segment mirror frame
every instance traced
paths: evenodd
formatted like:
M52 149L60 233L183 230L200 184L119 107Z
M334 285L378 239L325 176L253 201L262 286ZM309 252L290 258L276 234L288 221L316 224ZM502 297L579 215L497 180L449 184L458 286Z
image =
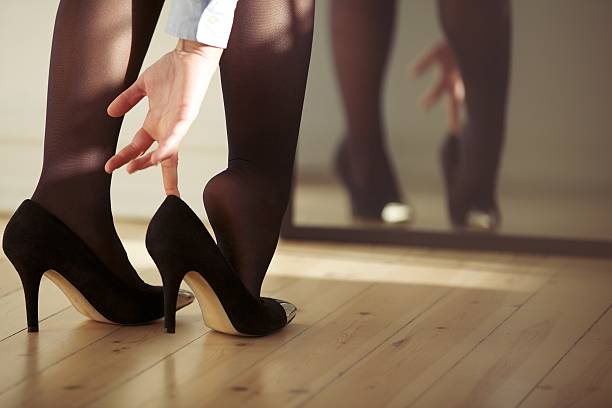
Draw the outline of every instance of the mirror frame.
M612 258L612 241L600 240L554 238L542 236L500 235L494 233L476 232L466 232L460 235L456 233L398 228L377 228L357 227L353 228L333 227L315 225L311 226L302 226L294 224L294 191L296 180L295 176L288 206L284 216L281 228L281 238L287 240L314 241L395 245L444 249L488 251L496 251L553 255L581 256L603 258Z

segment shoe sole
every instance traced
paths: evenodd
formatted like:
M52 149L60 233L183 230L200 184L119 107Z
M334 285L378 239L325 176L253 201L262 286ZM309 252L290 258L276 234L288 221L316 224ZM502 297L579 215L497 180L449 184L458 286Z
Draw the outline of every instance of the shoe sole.
M117 324L107 319L94 308L80 292L80 291L56 271L52 270L48 270L43 275L53 282L63 293L77 311L92 320L104 323Z
M219 299L212 288L203 276L199 272L191 271L184 275L184 280L192 290L199 305L205 325L213 330L227 334L239 336L254 337L260 337L258 336L239 332L232 324ZM296 315L294 313L287 322L288 325Z
M92 320L103 323L118 325L129 325L114 322L104 317L81 293L81 292L60 274L54 270L48 270L43 275L56 285L63 293L77 311L86 317ZM181 299L180 296L177 300L177 311L192 303L187 299L184 304L179 303Z

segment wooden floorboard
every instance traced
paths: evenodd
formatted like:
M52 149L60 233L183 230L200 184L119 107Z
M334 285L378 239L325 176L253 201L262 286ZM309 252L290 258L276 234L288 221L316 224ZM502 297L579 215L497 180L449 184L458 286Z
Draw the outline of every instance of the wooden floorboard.
M180 406L187 406L196 402L202 406L206 406L204 400L233 387L230 382L273 353L289 344L334 311L369 288L371 283L350 283L304 279L289 287L278 295L293 299L301 305L299 315L290 327L274 335L263 338L237 338L215 333L208 334L165 361L128 383L118 388L93 405L112 407L119 403L131 406L164 406L171 402ZM168 365L182 368L168 372ZM151 384L160 384L162 387L151 387ZM240 387L232 389L240 391Z
M12 265L10 264L9 260L3 257L0 257L0 269L1 273L0 286L0 298L12 293L19 291L21 287L21 282L19 277L17 273L13 271Z
M474 274L470 279L481 284L487 283L487 289L473 288L455 288L444 299L413 322L405 327L378 347L347 372L339 375L321 391L307 400L306 406L332 406L341 402L349 406L379 406L399 401L411 401L440 377L451 367L463 358L539 290L553 272L539 265L526 264L516 268L523 273L512 279L499 279L503 269L496 272L486 269Z
M180 320L177 324L177 335L165 335L162 330L161 321L148 325L136 327L121 327L105 324L96 324L107 328L108 333L100 332L98 338L88 344L47 367L39 370L0 394L0 406L16 406L21 405L44 406L46 401L63 401L63 407L79 407L99 396L114 385L139 373L192 342L209 330L203 326L200 312L195 304L179 312ZM78 330L78 326L83 325L83 318L74 321L73 330ZM45 336L49 329L41 326L41 332L33 335L40 337ZM42 350L36 350L37 355L41 354Z
M519 405L521 407L543 408L548 407L585 407L610 406L612 399L612 307L609 306L606 310L569 351L531 391Z
M24 301L19 279L7 258L0 252L0 381L0 406L127 407L201 406L222 407L409 407L566 407L611 407L612 399L612 261L575 258L451 251L364 245L281 242L262 291L265 295L291 300L299 306L297 317L286 329L265 338L242 338L215 333L205 327L196 303L179 312L176 335L163 334L161 321L141 327L123 327L89 321L72 308L59 290L45 278L40 287L40 333L26 333ZM138 223L119 223L119 231L133 264L147 282L160 283L159 276L143 245L145 226Z
M425 390L415 401L394 401L391 405L424 407L457 406L465 407L482 406L515 407L523 398L574 344L610 304L612 300L612 274L600 271L582 270L578 275L573 267L574 261L568 266L562 264L554 277L526 303L464 358L433 385Z

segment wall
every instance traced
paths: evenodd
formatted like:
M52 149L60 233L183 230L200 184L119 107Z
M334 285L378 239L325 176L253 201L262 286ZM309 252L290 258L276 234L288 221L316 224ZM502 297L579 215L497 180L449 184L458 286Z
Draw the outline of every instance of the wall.
M2 46L0 57L0 88L3 98L0 102L0 163L0 212L10 212L32 193L41 170L48 68L54 19L58 1L23 2L18 0L3 0L3 12L0 16L0 42ZM204 183L214 174L224 168L227 153L225 128L219 77L214 78L198 119L191 129L182 146L179 180L182 194L202 216L201 193ZM157 168L131 175L120 169L113 178L112 195L114 213L118 216L129 217L150 217L164 197L160 173ZM145 68L175 46L175 39L164 32L170 0L164 8L144 64ZM142 123L147 108L146 101L126 116L118 145L125 146Z
M612 51L608 42L612 35L612 2L605 0L514 0L514 52L509 118L508 139L501 184L522 184L528 179L532 186L555 188L555 181L571 182L578 189L587 184L603 189L612 185L609 157L612 146L608 121L612 83L608 78L612 68ZM0 105L0 211L10 211L32 192L41 167L47 73L52 31L57 1L25 2L17 0L4 0L0 23L0 88L3 98ZM429 83L426 79L418 82L409 79L408 68L415 57L440 36L435 15L434 1L404 0L401 4L397 36L386 91L385 102L392 149L400 169L400 175L412 183L426 182L439 175L434 155L445 128L445 115L442 107L426 114L418 110L417 101ZM317 7L317 25L314 52L301 136L299 159L300 173L313 175L328 174L333 147L342 131L342 114L337 95L329 44L328 1L319 1ZM202 186L210 176L224 167L226 152L225 131L219 80L217 76L213 81L200 115L183 144L180 173L181 188L185 199L199 209ZM156 169L136 175L128 175L121 170L113 180L113 208L118 216L149 217L163 198L160 176ZM166 4L145 63L145 67L174 46L174 39L163 32L170 4ZM145 103L124 121L119 144L127 143L144 117Z

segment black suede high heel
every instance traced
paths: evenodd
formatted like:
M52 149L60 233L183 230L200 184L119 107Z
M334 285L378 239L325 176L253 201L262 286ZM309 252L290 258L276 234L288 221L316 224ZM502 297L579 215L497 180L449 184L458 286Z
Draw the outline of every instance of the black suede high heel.
M353 217L367 221L375 221L392 224L406 223L412 221L414 214L414 208L409 204L405 203L395 194L390 194L382 195L370 189L364 189L357 186L354 182L349 169L350 160L346 138L344 138L337 149L335 159L335 170L348 192L350 200L352 213Z
M459 181L460 147L460 136L449 133L444 140L440 149L440 160L444 178L447 201L447 206L449 217L453 226L458 229L489 231L497 229L501 222L501 214L491 191L487 191L485 187L471 180L459 189Z
M25 296L28 332L38 332L38 298L40 281L44 275L59 287L78 311L93 320L108 323L132 325L143 324L161 318L163 314L163 295L162 288L149 285L142 281L135 287L133 283L128 284L108 269L85 243L59 219L35 202L28 199L21 204L7 224L4 232L2 244L4 252L17 271L21 279ZM184 290L174 307L180 309L193 301L193 295Z
M184 279L192 289L200 305L203 318L207 326L217 331L229 334L248 336L264 336L285 327L294 317L297 309L290 303L280 300L262 297L256 298L248 291L221 252L209 232L196 214L180 198L171 195L166 198L150 222L146 238L146 245L162 276L165 299L165 328L168 333L175 333L175 309L171 307L175 300L180 283Z

